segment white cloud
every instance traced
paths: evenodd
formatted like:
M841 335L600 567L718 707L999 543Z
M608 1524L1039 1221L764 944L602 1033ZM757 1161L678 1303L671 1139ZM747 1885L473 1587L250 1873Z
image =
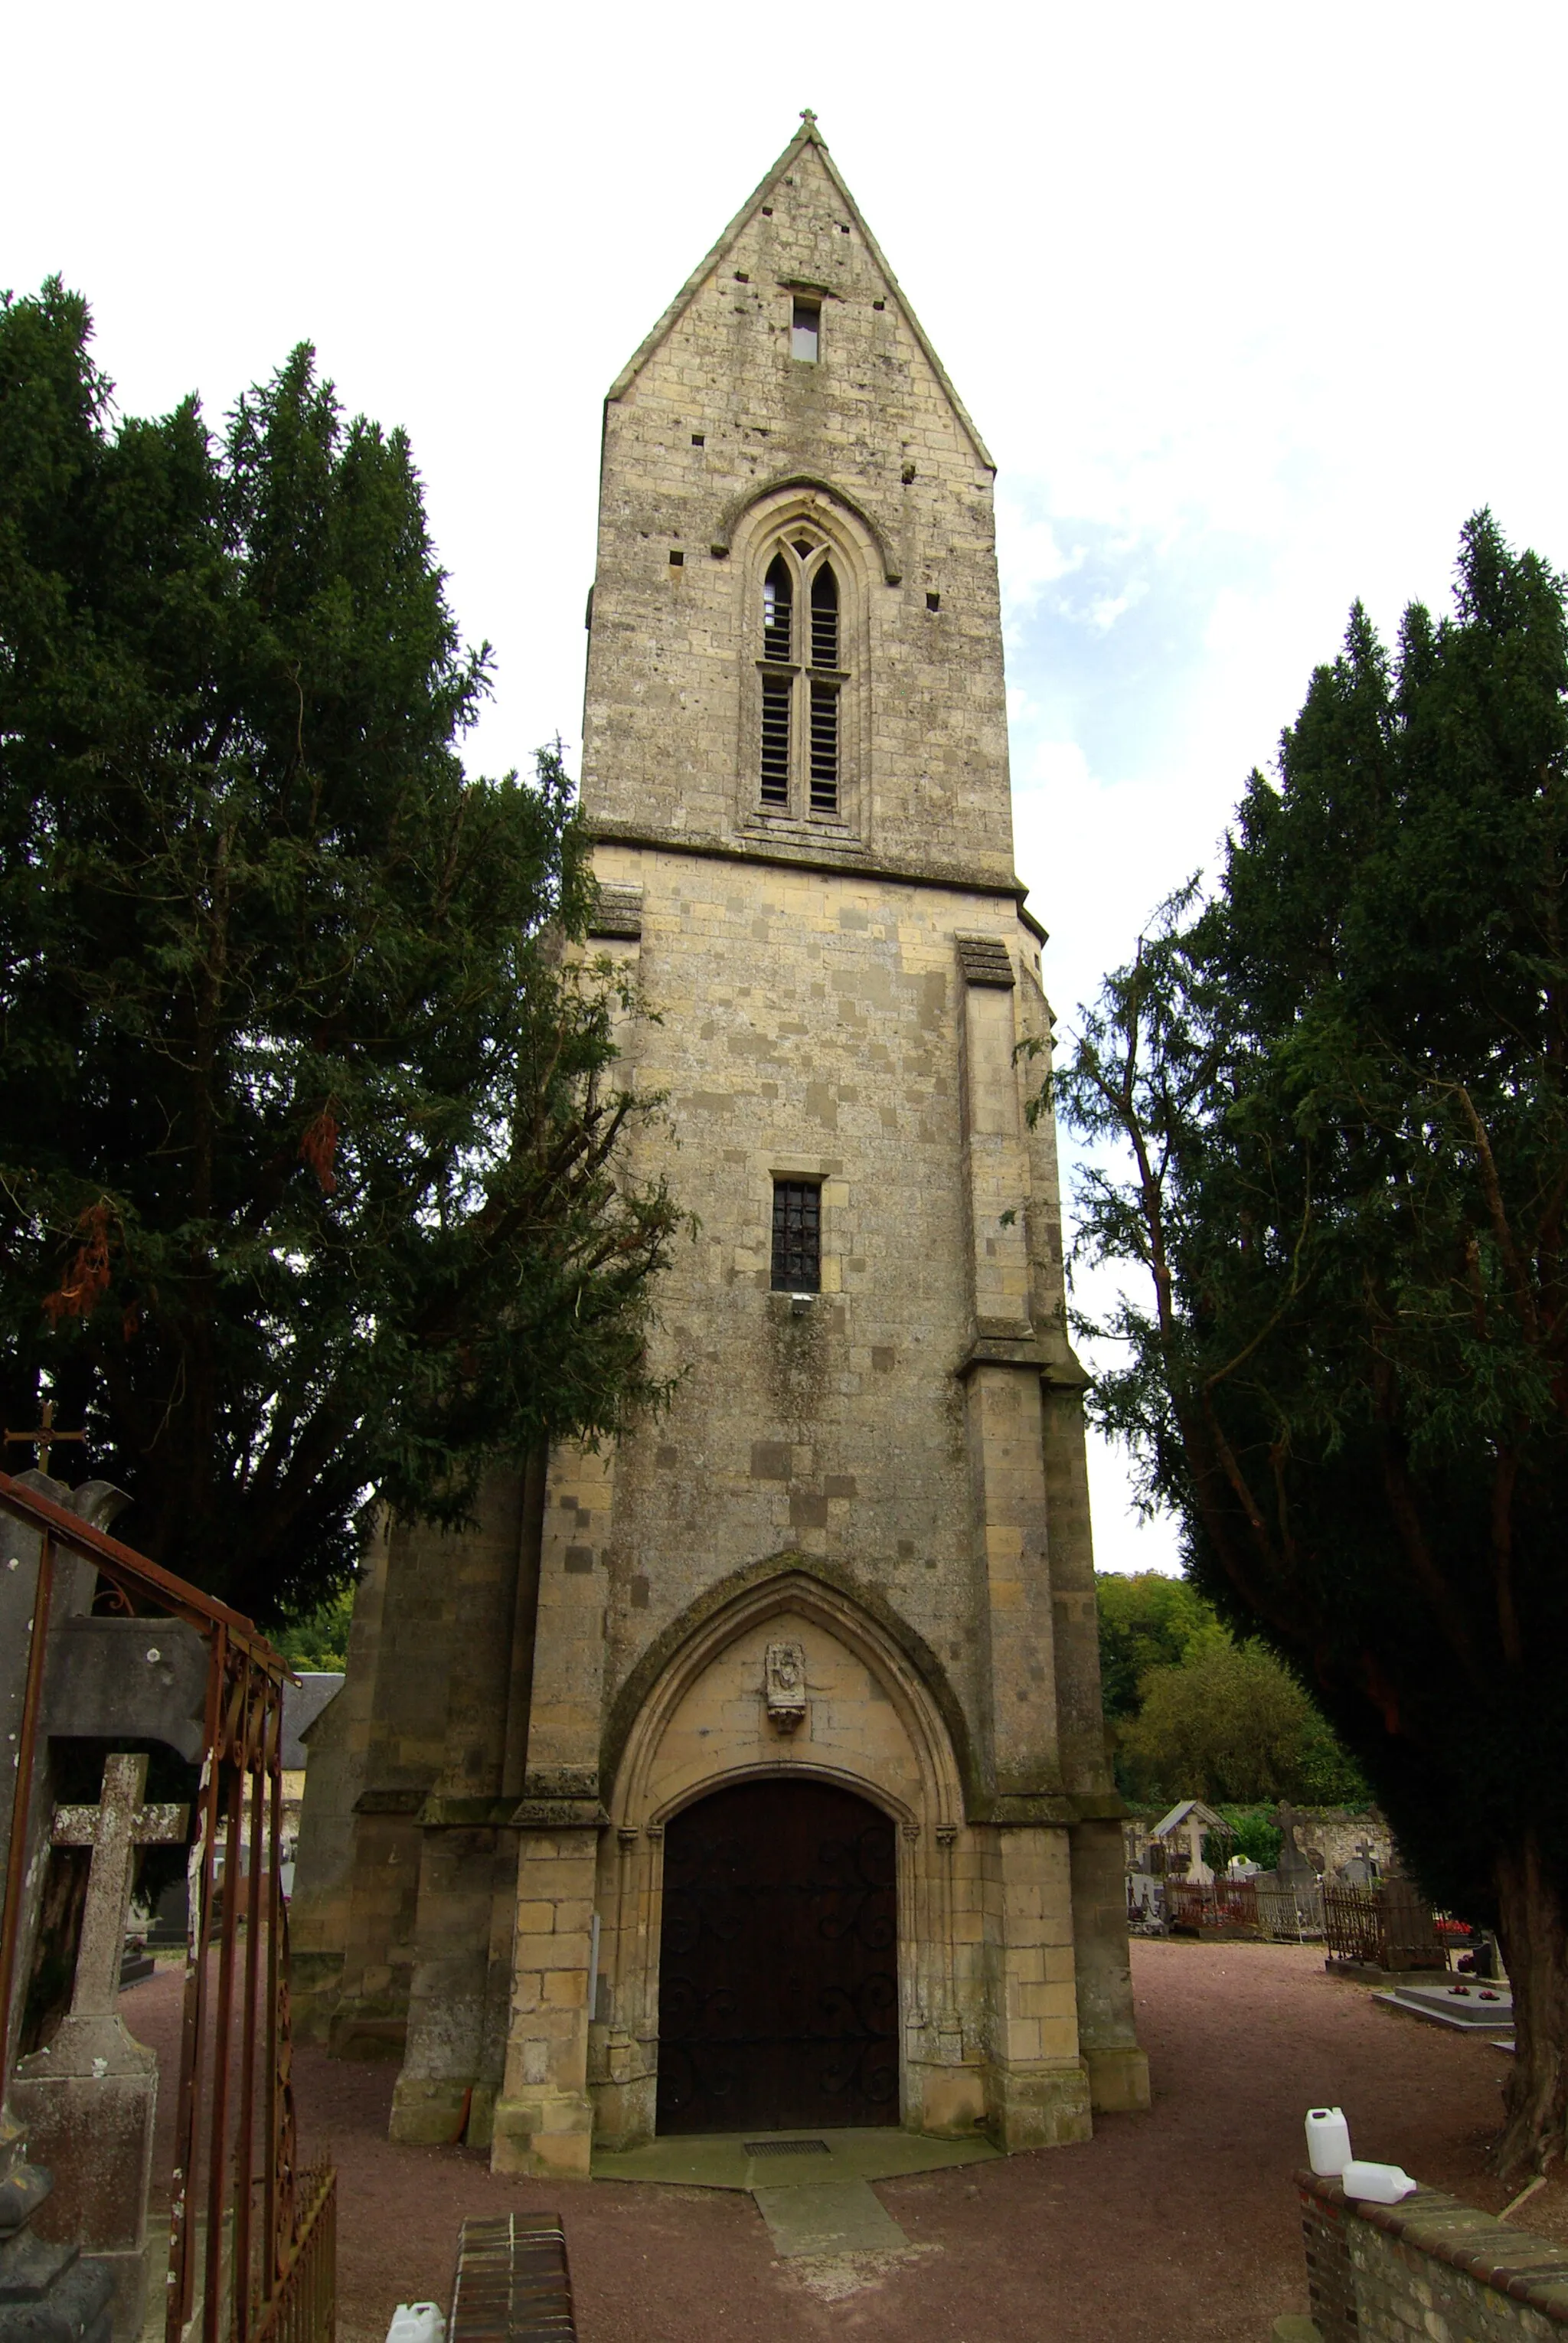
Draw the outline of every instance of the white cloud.
M1087 615L1090 622L1099 632L1105 633L1122 617L1145 598L1150 589L1147 579L1133 578L1116 595L1100 595L1090 603Z
M1060 545L1049 521L1029 518L1004 498L999 498L997 508L998 552L1004 623L1008 628L1034 611L1046 589L1081 566L1085 555L1081 547L1066 553Z
M1070 740L1041 739L1035 741L1029 753L1024 784L1032 792L1049 793L1058 810L1067 811L1071 799L1093 789L1087 757L1077 742ZM1018 814L1028 810L1019 806L1017 767L1015 760L1015 828ZM1039 802L1031 797L1030 806Z

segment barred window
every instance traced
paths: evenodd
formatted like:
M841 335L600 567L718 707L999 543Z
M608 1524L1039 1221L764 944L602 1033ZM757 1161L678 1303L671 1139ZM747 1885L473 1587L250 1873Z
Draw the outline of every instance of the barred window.
M812 812L833 813L838 809L839 750L839 707L837 685L811 681L809 800Z
M776 544L763 580L758 793L761 808L799 818L843 819L845 690L850 679L844 669L845 634L839 574L821 538L802 534Z
M839 593L836 577L830 562L824 562L813 578L810 593L811 665L816 669L837 669L839 663Z
M789 796L790 703L793 687L790 679L765 676L762 681L762 706L760 795L762 803L787 809Z
M792 643L791 621L793 586L790 570L782 553L775 558L767 574L764 588L763 658L784 664L790 662Z
M774 1182L771 1286L774 1291L813 1293L820 1291L820 1182L782 1180Z

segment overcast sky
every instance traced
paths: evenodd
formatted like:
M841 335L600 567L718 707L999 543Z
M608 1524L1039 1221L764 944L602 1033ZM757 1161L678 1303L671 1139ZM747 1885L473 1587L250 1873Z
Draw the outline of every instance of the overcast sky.
M1489 502L1507 532L1565 567L1563 104L1568 12L1538 5L1062 5L558 7L273 0L265 7L87 4L7 14L0 177L0 285L30 291L52 270L87 295L125 411L160 411L195 387L213 417L307 337L347 407L410 430L460 620L497 648L497 695L471 749L477 767L499 770L580 721L584 596L592 573L599 407L608 383L812 106L843 173L997 459L1019 866L1050 935L1046 982L1061 1021L1128 950L1151 905L1212 851L1251 765L1267 761L1316 661L1333 653L1356 594L1390 631L1406 598L1444 599L1462 519ZM1174 1566L1170 1529L1132 1521L1117 1458L1095 1456L1096 1534L1102 1567Z

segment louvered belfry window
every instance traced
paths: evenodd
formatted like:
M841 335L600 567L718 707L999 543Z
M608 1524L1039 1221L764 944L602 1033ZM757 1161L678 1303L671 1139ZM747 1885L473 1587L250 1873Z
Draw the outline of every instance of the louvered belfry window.
M770 565L764 586L764 659L787 665L791 661L793 580L787 558L780 553Z
M790 706L793 686L789 679L764 676L762 682L762 734L760 794L763 804L787 809L789 798L790 759Z
M803 534L778 548L766 572L763 593L760 725L759 800L771 810L833 819L841 817L843 668L840 588L832 560L819 541Z
M812 812L835 813L838 809L839 749L839 702L837 684L823 684L814 679L811 684L809 759L809 802Z
M813 577L810 591L811 663L814 669L838 669L839 663L839 596L837 580L831 564L825 561Z
M815 1293L820 1290L820 1183L816 1182L775 1180L773 1191L773 1220L771 1286L774 1291Z

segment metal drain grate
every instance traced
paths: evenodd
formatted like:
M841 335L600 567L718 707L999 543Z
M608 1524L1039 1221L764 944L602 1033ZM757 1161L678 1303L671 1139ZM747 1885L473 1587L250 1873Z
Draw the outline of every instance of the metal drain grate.
M745 2153L751 2157L803 2155L827 2155L831 2153L828 2143L819 2140L766 2140L744 2143Z

